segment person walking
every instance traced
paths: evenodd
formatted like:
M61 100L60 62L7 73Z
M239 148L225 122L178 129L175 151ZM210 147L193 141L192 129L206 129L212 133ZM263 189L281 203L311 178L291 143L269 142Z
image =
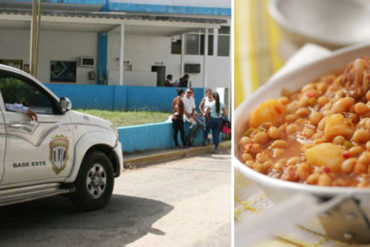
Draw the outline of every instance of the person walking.
M186 147L185 139L184 126L183 116L184 114L184 104L182 100L184 96L184 90L182 89L177 89L177 94L178 96L173 99L172 104L172 113L173 111L172 121L174 133L174 136L173 136L176 148L179 148L180 146L178 143L178 133L180 130L180 135L183 146L184 147Z
M223 103L220 102L219 95L216 91L213 94L214 101L210 103L211 104L207 107L206 116L209 114L209 126L212 131L212 136L214 144L214 148L212 152L217 154L218 150L219 141L223 120L223 116L226 116L226 109Z
M209 124L209 117L206 116L206 112L208 107L209 107L210 103L214 101L212 94L212 90L208 88L208 89L205 90L205 96L202 100L199 106L199 109L203 117L204 125L203 129L204 135L204 145L207 145L208 143L208 135L210 131Z

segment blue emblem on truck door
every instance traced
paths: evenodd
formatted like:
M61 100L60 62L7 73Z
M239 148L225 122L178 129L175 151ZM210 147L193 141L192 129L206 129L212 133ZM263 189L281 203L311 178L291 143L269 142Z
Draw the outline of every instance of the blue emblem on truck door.
M66 167L69 157L69 141L67 137L60 135L62 136L55 136L50 142L50 160L53 169L57 175Z

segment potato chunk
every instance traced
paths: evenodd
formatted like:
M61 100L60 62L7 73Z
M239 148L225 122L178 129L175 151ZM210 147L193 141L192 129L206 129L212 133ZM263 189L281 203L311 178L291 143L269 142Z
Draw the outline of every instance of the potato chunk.
M282 117L285 113L286 109L285 105L284 105L277 100L273 99L268 99L268 100L259 105L256 109L254 109L250 116L249 125L250 127L254 127L254 128L259 126L263 123L266 122L270 122L275 123L280 120L282 119Z
M331 143L324 143L313 146L313 147L306 150L305 153L306 158L309 163L316 166L325 166L329 168L331 172L340 172L340 167L342 163L344 160L343 155L344 151L341 147Z
M325 138L330 141L331 140L335 137L340 135L346 138L350 138L353 134L353 124L351 119L350 118L346 118L341 114L333 114L329 116L328 116L326 120L325 121L325 128L324 130L325 134Z

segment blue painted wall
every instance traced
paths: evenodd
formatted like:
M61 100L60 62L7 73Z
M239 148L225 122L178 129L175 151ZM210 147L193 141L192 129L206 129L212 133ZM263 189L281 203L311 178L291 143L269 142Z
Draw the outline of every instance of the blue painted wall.
M48 0L48 2L55 3L75 4L80 4L97 5L105 5L107 0ZM18 2L31 2L34 0L15 0Z
M158 87L123 86L94 85L78 84L70 84L46 83L45 85L59 97L68 97L72 102L72 107L75 109L79 108L86 109L120 110L149 110L171 112L171 107L172 99L177 96L176 88ZM204 93L203 88L194 88L194 93L197 107L199 105Z
M104 6L103 11L117 11L138 12L151 13L174 14L180 14L203 15L214 15L227 16L231 16L231 8L202 7L192 6L163 5L155 4L145 4L127 3L109 2Z
M145 150L164 149L174 148L175 146L173 139L173 133L172 122L164 122L162 123L158 123L141 125L124 127L118 127L119 139L122 145L122 151L125 152L141 151ZM202 130L194 141L194 145L202 145L204 139ZM189 128L189 124L185 122L185 134L187 134ZM178 134L178 139L180 145L181 143L180 134Z
M102 6L101 11L108 12L112 11L125 12L139 12L150 13L173 14L198 15L210 15L227 16L231 16L231 8L206 7L192 6L162 5L164 4L145 4L129 3L111 2L108 0L48 0L48 2L55 3L73 4L82 5L98 5ZM32 0L14 0L20 2L32 2Z

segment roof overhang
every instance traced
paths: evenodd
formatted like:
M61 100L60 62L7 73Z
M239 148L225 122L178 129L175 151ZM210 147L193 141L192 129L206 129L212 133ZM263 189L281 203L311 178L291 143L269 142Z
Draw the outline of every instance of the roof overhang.
M168 36L199 30L206 28L220 28L221 25L228 25L228 20L220 18L211 18L189 17L179 16L135 14L105 12L63 11L42 10L41 29L60 30L83 31L108 32L116 29L118 25L125 24L128 33L133 32L137 32L141 29L143 33L147 33L148 27L152 28L152 34L162 35ZM31 10L17 9L0 9L0 28L29 29L32 16Z

